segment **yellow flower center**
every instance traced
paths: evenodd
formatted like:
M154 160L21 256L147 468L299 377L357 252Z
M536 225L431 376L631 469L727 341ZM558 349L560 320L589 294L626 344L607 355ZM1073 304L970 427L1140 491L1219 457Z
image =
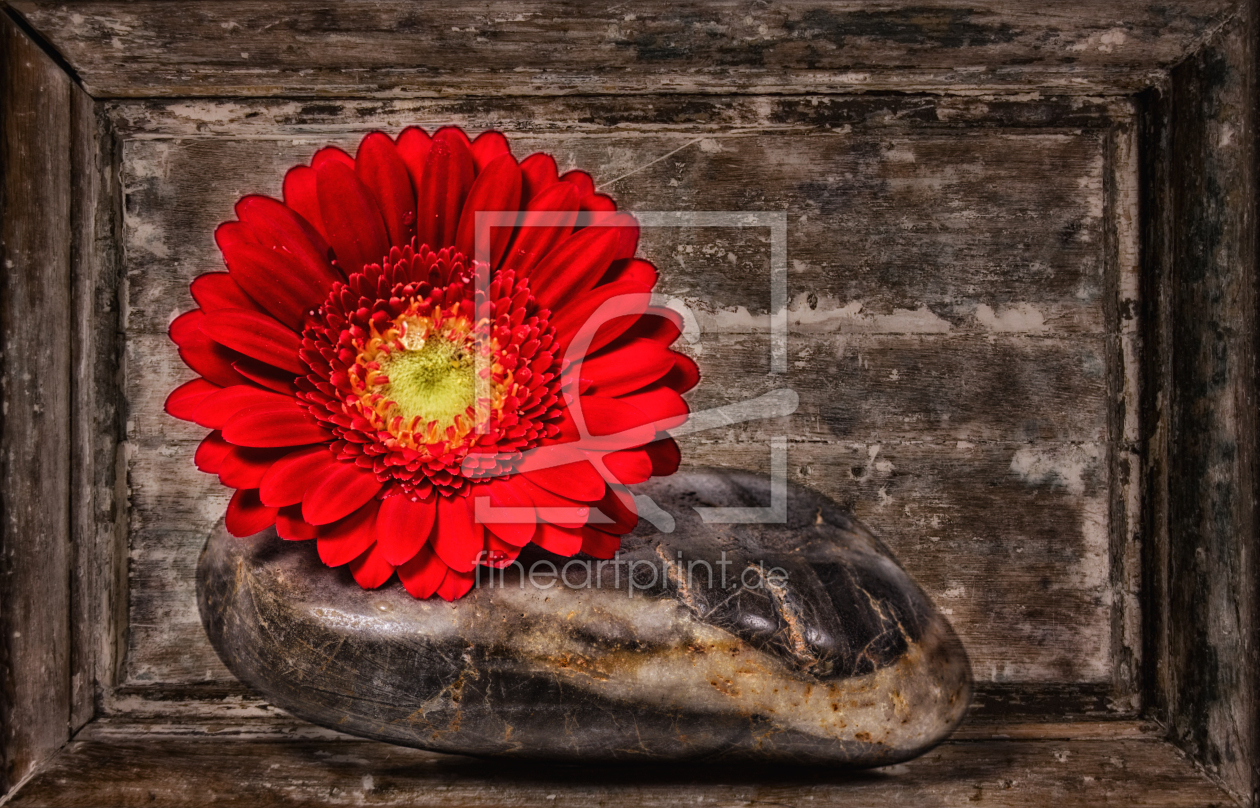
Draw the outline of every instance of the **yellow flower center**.
M379 360L381 372L389 379L377 391L396 405L396 414L401 416L406 424L418 418L424 424L436 422L440 428L453 424L456 417L465 413L475 402L474 358L464 339L449 339L443 335L430 332L426 338L415 333L429 331L422 324L413 322L408 333L399 340L404 350L390 352Z
M418 300L404 313L383 325L382 331L374 323L359 344L358 356L347 372L355 409L373 430L388 432L391 437L383 441L388 448L418 449L431 445L455 445L471 435L476 424L476 341L474 324L456 305L428 310ZM516 389L512 372L504 370L497 358L502 347L497 339L491 341L490 398L486 403L493 414L501 414L506 398Z

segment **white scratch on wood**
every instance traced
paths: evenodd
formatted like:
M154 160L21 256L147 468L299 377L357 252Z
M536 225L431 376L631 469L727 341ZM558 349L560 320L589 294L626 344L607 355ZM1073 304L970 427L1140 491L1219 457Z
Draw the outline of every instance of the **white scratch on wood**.
M674 155L695 144L701 144L701 150L707 153L721 150L721 146L714 139L701 137L692 140L667 153L601 184L596 186L596 190L601 190L625 178L648 168Z

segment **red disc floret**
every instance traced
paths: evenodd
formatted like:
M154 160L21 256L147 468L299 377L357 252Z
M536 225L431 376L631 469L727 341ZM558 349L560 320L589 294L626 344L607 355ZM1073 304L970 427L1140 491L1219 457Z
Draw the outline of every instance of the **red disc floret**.
M437 254L422 245L417 252L409 245L336 285L304 333L300 355L311 371L297 380L298 398L309 404L311 413L336 437L329 447L337 458L373 470L382 483L394 483L402 495L426 500L435 489L445 497L464 493L472 481L507 474L520 453L559 433L561 373L548 311L539 309L525 282L508 269L496 274L485 291L475 289L475 275L464 256L446 248ZM488 357L483 372L490 395L479 403L486 412L485 423L478 430L476 401L447 421L406 413L387 394L390 380L385 371L389 359L435 339L457 345L471 371L479 351ZM486 460L461 469L470 453L478 453Z

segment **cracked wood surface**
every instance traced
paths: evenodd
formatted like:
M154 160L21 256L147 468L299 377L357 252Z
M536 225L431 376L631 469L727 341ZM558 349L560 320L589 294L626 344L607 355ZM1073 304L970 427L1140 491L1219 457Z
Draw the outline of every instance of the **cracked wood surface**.
M923 0L912 5L784 0L768 3L693 1L603 5L502 0L452 6L390 1L312 4L299 0L259 3L247 0L184 2L178 15L161 2L65 2L61 0L15 0L11 3L68 61L97 97L378 95L391 97L719 92L969 91L1134 92L1153 83L1234 13L1235 0L1125 0L1043 3L1032 0Z

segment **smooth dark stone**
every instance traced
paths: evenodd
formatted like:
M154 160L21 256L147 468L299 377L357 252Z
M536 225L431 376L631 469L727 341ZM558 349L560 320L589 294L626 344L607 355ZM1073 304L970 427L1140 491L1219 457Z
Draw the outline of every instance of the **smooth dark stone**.
M770 503L769 479L752 473L697 469L639 487L676 521L673 533L662 533L645 520L623 543L619 564L579 558L562 585L546 573L571 561L538 551L520 559L541 589L514 567L485 580L460 602L414 601L395 580L379 591L362 591L344 570L323 567L311 543L285 543L270 530L242 541L219 528L209 538L198 568L201 616L213 645L231 671L278 706L309 721L353 734L437 751L575 761L712 759L874 766L909 759L939 743L961 722L970 699L972 679L966 654L947 621L875 536L826 497L803 487L788 486L787 524L706 525L691 506L764 506Z

